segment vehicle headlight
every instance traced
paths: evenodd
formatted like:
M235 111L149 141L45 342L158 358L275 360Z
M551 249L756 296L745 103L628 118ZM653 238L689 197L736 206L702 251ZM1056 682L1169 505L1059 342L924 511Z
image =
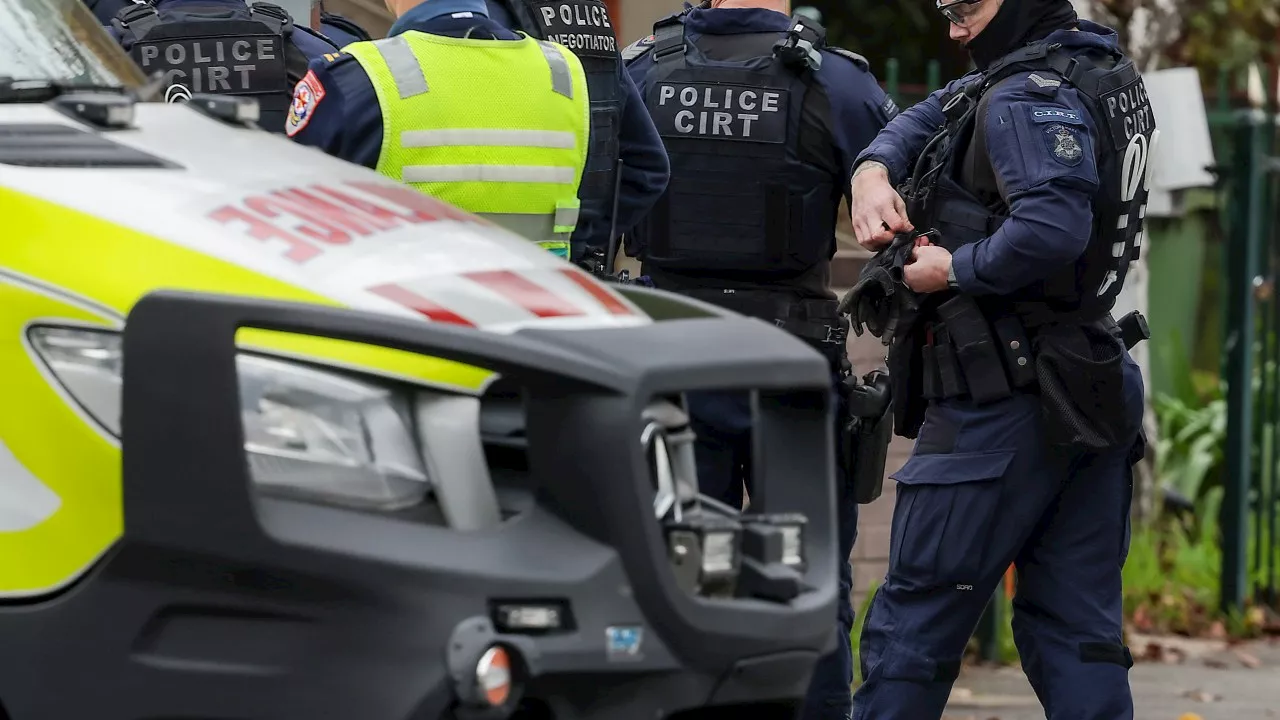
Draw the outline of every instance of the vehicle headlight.
M246 455L252 480L262 493L349 507L389 511L419 504L428 491L428 480L412 425L410 396L392 387L291 362L240 353L237 360ZM33 326L29 334L35 352L73 399L107 431L120 437L122 373L121 335L114 331Z

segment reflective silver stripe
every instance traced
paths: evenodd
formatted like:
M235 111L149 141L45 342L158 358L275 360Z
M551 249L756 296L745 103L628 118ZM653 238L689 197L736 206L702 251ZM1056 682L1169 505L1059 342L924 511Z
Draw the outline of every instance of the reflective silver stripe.
M389 69L401 98L406 99L430 91L423 69L404 36L396 36L376 41L375 45Z
M553 86L555 92L571 99L573 98L573 81L567 61L559 51L556 46L545 41L537 41L551 69Z
M576 172L573 168L548 166L486 165L406 165L402 172L402 182L511 182L573 184L576 179Z
M554 222L555 226L563 226L572 227L576 226L580 212L580 207L561 207L556 210L554 218Z
M440 130L416 130L406 131L401 134L401 147L414 148L449 146L499 146L573 149L577 140L572 132L512 129L442 129Z
M554 231L555 219L552 215L505 213L476 213L480 216L528 239L539 242L563 240L563 237Z

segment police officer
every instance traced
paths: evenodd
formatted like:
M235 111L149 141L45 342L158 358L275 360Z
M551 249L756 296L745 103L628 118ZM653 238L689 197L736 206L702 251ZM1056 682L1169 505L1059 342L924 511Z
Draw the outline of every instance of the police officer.
M167 76L164 97L167 102L187 101L193 93L218 93L254 97L260 105L260 127L275 133L282 133L294 86L305 75L309 60L339 51L336 45L321 34L295 22L283 8L262 1L247 5L244 0L153 0L124 7L111 20L109 31L148 76L158 72Z
M591 105L590 143L587 166L580 189L582 205L578 225L573 235L572 260L580 263L592 247L604 251L612 238L627 233L659 199L669 178L669 165L665 149L629 75L623 69L613 22L602 0L486 0L490 18L506 27L566 46L579 57L586 72ZM618 217L613 217L615 194Z
M1133 661L1122 640L1121 571L1127 552L1132 463L1142 454L1143 381L1126 348L1148 335L1136 313L1116 321L1109 314L1141 239L1155 123L1140 75L1110 29L1077 19L1069 0L961 0L937 5L978 68L897 117L857 159L851 205L855 234L864 247L879 250L896 235L915 243L903 282L918 295L918 315L898 325L889 349L898 433L917 440L910 459L894 476L898 485L888 573L869 610L861 635L863 682L855 696L855 719L938 719L943 712L967 641L1006 569L1014 563L1018 574L1013 626L1024 669L1050 719L1115 720L1134 717L1127 673Z
M369 168L511 229L566 259L579 211L578 189L586 162L589 109L585 73L577 57L563 46L514 33L488 17L484 0L387 0L397 18L386 39L347 45L340 54L313 62L305 79L297 86L286 132L296 141Z
M837 313L835 295L828 289L830 261L836 250L835 232L841 197L846 196L853 159L897 111L859 55L825 45L825 31L809 18L789 18L786 0L717 0L659 21L651 34L623 52L669 154L673 173L665 195L627 238L628 254L641 260L641 270L659 288L682 293L775 323L811 343L830 360L835 381L847 370L846 329ZM751 408L746 393L689 393L700 491L741 508L744 484L750 484ZM852 663L848 637L853 619L850 566L842 562L838 649L818 663L803 717L842 719L849 715ZM857 508L845 468L841 468L838 499L842 557L847 559L855 539Z

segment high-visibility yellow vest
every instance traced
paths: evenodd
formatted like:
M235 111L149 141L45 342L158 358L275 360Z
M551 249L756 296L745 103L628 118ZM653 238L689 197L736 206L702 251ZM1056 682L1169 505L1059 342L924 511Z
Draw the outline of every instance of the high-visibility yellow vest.
M558 255L568 258L569 238L577 223L579 210L578 189L586 162L590 116L586 78L579 59L564 47L525 36L516 41L445 37L412 30L390 38L353 43L344 47L361 65L373 83L382 114L384 133L376 171L517 232Z

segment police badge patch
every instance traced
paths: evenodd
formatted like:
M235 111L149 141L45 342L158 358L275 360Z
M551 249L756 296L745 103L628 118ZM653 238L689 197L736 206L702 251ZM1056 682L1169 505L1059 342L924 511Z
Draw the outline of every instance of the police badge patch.
M308 125L318 104L325 97L325 89L311 69L296 86L285 125L285 129L287 137L293 137Z
M1045 138L1048 149L1054 158L1059 162L1068 166L1077 166L1083 158L1083 149L1075 133L1064 125L1055 123L1045 127Z

